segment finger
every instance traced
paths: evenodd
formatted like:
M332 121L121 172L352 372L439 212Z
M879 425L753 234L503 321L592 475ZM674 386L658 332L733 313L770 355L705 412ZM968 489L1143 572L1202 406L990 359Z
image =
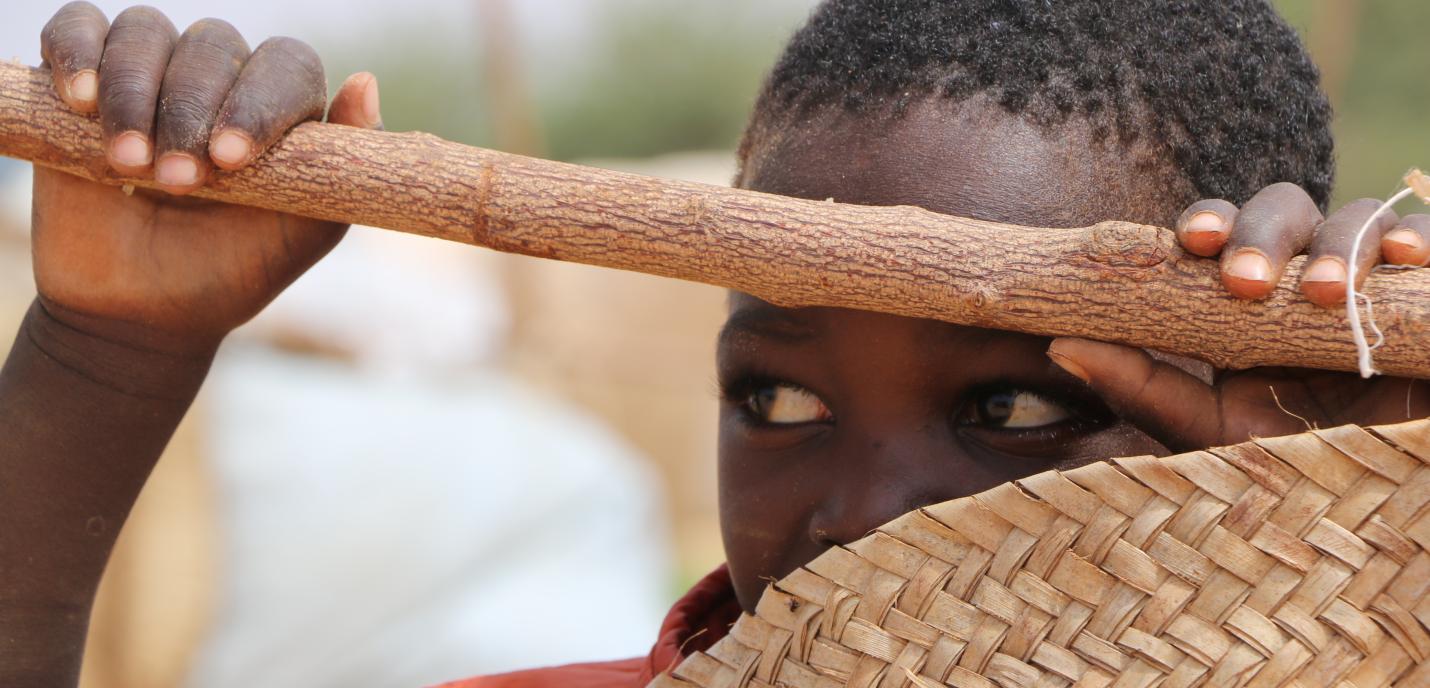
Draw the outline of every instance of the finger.
M41 56L51 68L57 94L70 108L83 113L92 113L97 109L98 74L109 23L103 12L88 2L77 1L66 4L50 20L41 31Z
M1173 451L1204 448L1217 443L1221 433L1218 394L1215 388L1188 372L1169 363L1158 360L1142 349L1076 338L1057 338L1049 347L1048 356L1063 369L1085 381L1115 413Z
M359 72L348 77L343 83L329 108L328 121L331 123L368 129L382 129L382 122L377 78L369 72Z
M1420 266L1430 265L1430 215L1416 214L1404 217L1394 229L1384 236L1381 245L1381 250L1387 263L1397 265Z
M1322 306L1332 306L1345 303L1347 271L1356 235L1382 204L1374 199L1361 199L1348 204L1334 213L1317 228L1306 268L1301 277L1300 289L1310 301ZM1361 286L1373 267L1380 262L1382 237L1397 223L1398 215L1388 209L1376 217L1356 251L1355 287Z
M178 32L165 16L153 8L140 6L129 8L116 17L109 31L100 65L98 107L105 144L111 166L121 174L132 176L143 174L152 163L155 111L164 73Z
M1186 209L1177 222L1175 230L1177 237L1184 249L1198 256L1209 257L1217 255L1226 243L1237 214L1237 207L1229 202L1219 199L1207 199L1193 204Z
M156 150L155 179L163 189L172 193L187 193L202 186L211 167L207 153L210 131L249 54L248 45L236 29L226 22L214 19L204 19L190 26L178 40L164 76L160 94L156 126Z
M221 168L229 170L242 168L253 161L292 127L304 121L321 118L327 101L324 71L316 52L308 45L295 39L279 37L267 40L254 50L220 112L209 148L210 157Z
M1222 255L1221 270L1223 283L1231 294L1239 298L1260 299L1270 294L1278 283L1290 258L1299 253L1309 244L1316 228L1323 218L1315 203L1306 192L1294 184L1278 183L1261 190L1240 209Z

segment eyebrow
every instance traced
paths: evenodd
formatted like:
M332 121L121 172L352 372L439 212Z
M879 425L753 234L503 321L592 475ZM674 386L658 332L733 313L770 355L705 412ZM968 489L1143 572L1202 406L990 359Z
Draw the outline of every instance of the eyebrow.
M813 328L785 310L774 307L752 306L735 311L730 315L718 336L718 342L722 347L731 345L735 339L744 336L752 336L788 344L799 344L814 338L815 332Z

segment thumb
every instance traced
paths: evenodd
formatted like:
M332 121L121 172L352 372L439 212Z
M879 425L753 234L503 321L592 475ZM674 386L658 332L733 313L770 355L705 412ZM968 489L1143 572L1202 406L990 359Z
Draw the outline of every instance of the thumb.
M377 78L369 72L358 72L348 77L340 87L332 102L328 115L328 122L367 129L382 129L382 122Z
M1053 341L1047 352L1050 359L1064 370L1086 382L1115 413L1173 451L1202 449L1220 442L1222 424L1218 390L1185 370L1155 358L1143 349L1077 338L1058 338Z

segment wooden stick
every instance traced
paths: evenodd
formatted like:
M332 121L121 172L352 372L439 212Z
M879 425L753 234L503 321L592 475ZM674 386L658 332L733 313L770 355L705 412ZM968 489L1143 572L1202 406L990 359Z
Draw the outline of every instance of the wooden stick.
M910 207L869 207L803 200L540 160L460 145L421 133L384 133L313 123L299 126L256 165L239 173L221 175L198 195L204 198L413 233L510 252L690 280L736 289L784 306L840 306L1053 336L1077 336L1136 345L1199 358L1222 367L1277 365L1356 370L1356 353L1343 309L1321 309L1294 292L1302 261L1295 261L1270 299L1249 303L1228 297L1218 282L1215 262L1184 254L1168 230L1119 222L1074 229L1034 229L942 215ZM0 62L0 153L103 182L150 187L150 182L116 178L104 163L97 121L70 112L53 94L48 72ZM1430 269L1375 274L1365 287L1387 341L1376 353L1376 365L1387 374L1430 378Z

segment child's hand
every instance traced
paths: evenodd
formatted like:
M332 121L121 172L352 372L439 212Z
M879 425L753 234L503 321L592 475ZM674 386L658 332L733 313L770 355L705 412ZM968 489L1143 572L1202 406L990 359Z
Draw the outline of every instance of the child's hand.
M1327 307L1343 304L1350 256L1355 235L1382 203L1372 198L1352 202L1324 219L1309 195L1295 184L1281 183L1264 188L1239 209L1224 200L1202 200L1188 207L1177 222L1176 233L1183 247L1196 255L1211 257L1220 255L1222 281L1230 293L1243 299L1262 299L1274 290L1289 260L1309 248L1308 261L1298 287L1311 302ZM1381 214L1365 237L1357 255L1356 280L1358 289L1374 267L1383 261L1395 265L1423 266L1430 262L1430 215L1411 215L1399 220L1393 210Z
M1274 436L1302 432L1310 425L1325 427L1349 423L1365 425L1389 423L1430 416L1430 382L1382 377L1364 380L1355 374L1291 368L1264 368L1216 373L1211 385L1182 367L1154 358L1141 349L1066 337L1054 341L1048 353L1063 368L1087 381L1116 412L1175 452L1244 441L1253 436ZM1206 200L1193 204L1182 215L1175 230L1187 251L1209 257L1220 255L1223 284L1235 297L1261 299L1275 288L1289 259L1309 248L1309 257L1299 287L1308 300L1326 307L1344 305L1346 270L1355 234L1381 203L1368 199L1354 201L1325 219L1301 187L1284 183L1266 187L1240 209L1223 200ZM1357 255L1357 286L1380 262L1414 266L1430 264L1430 215L1411 215L1401 219L1389 211L1369 231Z
M211 351L228 332L249 319L339 241L347 227L268 211L184 198L221 170L242 170L298 123L323 117L327 89L321 61L311 47L291 38L272 38L252 50L231 24L212 19L199 21L180 35L165 16L149 7L124 10L111 25L100 10L86 2L73 2L60 9L41 32L42 53L61 99L78 112L99 113L109 165L124 176L153 177L166 192L125 192L48 169L35 169L33 243L35 275L42 305L57 319L85 333L149 350L182 354ZM334 99L329 118L332 122L362 127L379 127L377 85L369 73L350 76Z

